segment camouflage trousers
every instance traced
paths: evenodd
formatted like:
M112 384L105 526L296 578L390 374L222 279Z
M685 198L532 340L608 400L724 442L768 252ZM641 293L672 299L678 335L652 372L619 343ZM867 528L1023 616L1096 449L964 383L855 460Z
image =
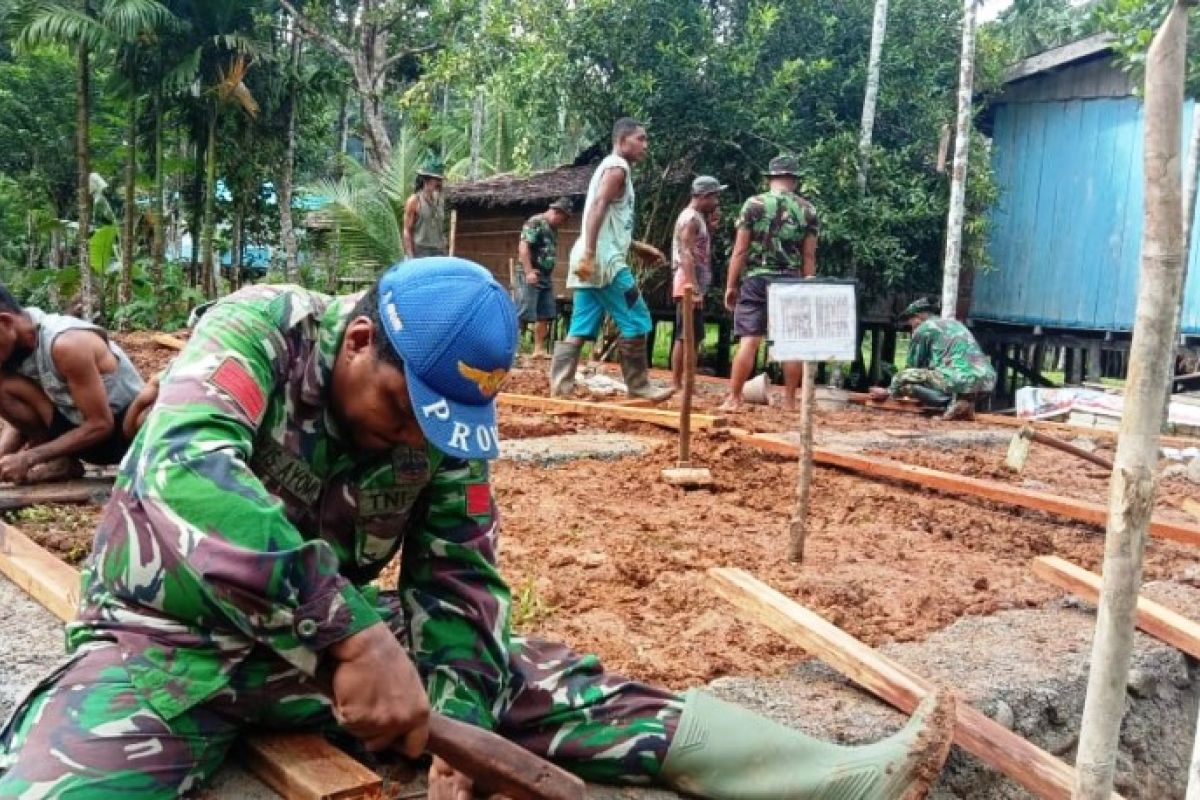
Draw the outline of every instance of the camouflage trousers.
M924 387L941 393L952 399L955 391L948 380L940 373L935 370L920 368L906 368L896 374L892 381L890 391L897 396L914 396L913 388Z
M297 670L267 651L257 651L234 671L232 682L215 696L175 718L166 721L145 702L130 681L117 644L95 643L80 649L67 663L37 686L13 714L0 736L0 765L8 768L0 778L0 798L62 798L90 800L124 795L142 800L177 797L191 792L216 773L240 732L253 729L337 731L329 703ZM680 697L603 671L595 656L578 656L562 645L539 640L514 638L511 646L509 683L500 704L498 733L588 779L602 782L649 783L657 777L683 708Z

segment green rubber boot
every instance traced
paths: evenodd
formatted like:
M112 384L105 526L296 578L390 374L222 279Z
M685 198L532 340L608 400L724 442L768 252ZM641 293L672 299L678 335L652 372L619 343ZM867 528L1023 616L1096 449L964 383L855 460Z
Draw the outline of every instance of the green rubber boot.
M954 697L946 692L932 695L919 706L909 723L896 734L869 745L849 747L823 742L697 690L688 691L683 715L663 765L661 777L675 789L695 796L720 800L922 800L940 772L953 738Z
M565 341L561 341L555 344L550 369L550 397L570 397L574 394L576 377L576 371L581 352L582 345Z

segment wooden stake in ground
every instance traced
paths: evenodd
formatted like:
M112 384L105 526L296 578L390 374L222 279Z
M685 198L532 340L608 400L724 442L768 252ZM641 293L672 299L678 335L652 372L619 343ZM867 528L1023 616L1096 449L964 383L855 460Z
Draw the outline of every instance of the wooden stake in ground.
M796 490L796 505L790 527L788 559L798 563L803 561L809 512L813 466L813 408L815 404L815 383L816 371L814 362L805 361L803 365L800 405L800 426L799 469Z
M976 0L965 0L962 27L962 42L958 97L958 106L943 274L942 303L942 317L950 319L956 318L961 260L963 221L965 214L965 202L971 122L973 111L973 81L975 50Z
M1124 706L1144 548L1154 500L1158 439L1163 419L1163 397L1168 389L1173 358L1175 312L1181 293L1183 243L1182 238L1180 144L1186 52L1187 7L1177 0L1147 53L1145 92L1145 203L1139 290L1122 419L1111 482L1102 589L1078 751L1075 797L1084 800L1107 798L1113 784L1119 732Z
M663 478L669 484L688 487L699 487L712 485L712 478L710 471L703 467L693 467L690 457L691 414L695 377L695 359L696 345L693 325L694 317L694 288L690 285L685 286L681 303L683 331L683 394L679 419L679 459L675 467L663 469Z
M451 209L450 222L448 245L448 255L452 256L455 255L456 245L456 237L458 216L457 209Z

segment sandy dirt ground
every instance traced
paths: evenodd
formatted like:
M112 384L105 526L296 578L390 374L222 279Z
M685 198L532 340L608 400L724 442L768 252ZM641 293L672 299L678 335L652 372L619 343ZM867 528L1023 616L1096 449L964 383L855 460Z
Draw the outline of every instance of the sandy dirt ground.
M1048 516L871 480L830 469L817 469L805 563L792 564L785 559L797 466L791 460L750 450L719 430L696 435L693 461L712 470L716 485L709 491L686 491L663 483L661 469L674 465L673 433L646 424L504 409L500 423L503 438L523 438L602 428L660 437L666 445L641 458L616 461L582 460L551 468L500 461L492 471L502 515L501 568L513 587L514 626L522 633L553 638L600 656L612 670L679 689L726 675L778 675L805 655L768 631L742 623L707 587L707 567L740 566L872 645L919 640L962 617L1043 604L1062 595L1030 574L1030 559L1053 553L1095 570L1103 553L1102 530ZM1092 500L1105 500L1107 477L1093 465L1034 445L1026 471L1017 477L1003 469L1004 445L939 448L907 445L878 452L883 457ZM75 563L86 554L98 509L41 507L20 512L13 521L44 544ZM853 408L819 411L816 424L820 437L849 432L980 430L969 422L947 425L926 417ZM1150 542L1146 559L1146 579L1191 578L1197 570L1195 552L1171 543ZM793 430L798 418L775 409L756 408L731 420L736 426L758 430ZM142 369L160 369L172 353L139 337L120 337ZM546 394L545 363L515 373L506 391ZM1168 514L1200 490L1184 478L1165 482L1158 506ZM709 383L696 401L699 410L714 410L724 390Z

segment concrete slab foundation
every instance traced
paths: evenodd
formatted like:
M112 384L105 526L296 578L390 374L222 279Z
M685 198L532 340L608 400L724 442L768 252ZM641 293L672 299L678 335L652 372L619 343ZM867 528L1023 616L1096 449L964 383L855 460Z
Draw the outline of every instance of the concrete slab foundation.
M501 458L544 466L553 465L586 458L615 459L642 455L653 448L664 444L661 440L645 436L600 432L584 432L572 434L507 440L501 441Z

